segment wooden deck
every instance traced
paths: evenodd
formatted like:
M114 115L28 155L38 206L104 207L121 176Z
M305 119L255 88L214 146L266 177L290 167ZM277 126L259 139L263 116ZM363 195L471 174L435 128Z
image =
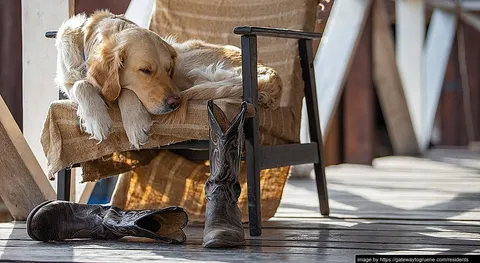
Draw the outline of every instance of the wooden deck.
M480 153L459 154L440 152L434 152L429 159L402 157L391 157L376 160L373 167L350 165L341 165L327 168L328 183L332 213L330 218L319 217L314 183L310 180L290 180L285 190L281 206L276 217L264 224L264 234L260 237L248 237L246 247L233 249L209 250L202 248L202 226L192 225L187 228L188 241L183 245L169 245L136 239L127 239L114 242L104 242L87 240L56 243L45 243L32 241L26 235L24 222L0 224L0 261L6 261L97 262L101 261L116 262L170 261L193 262L248 262L253 261L276 262L280 261L303 262L355 262L355 254L421 254L425 255L442 254L480 254ZM442 163L430 160L442 160Z

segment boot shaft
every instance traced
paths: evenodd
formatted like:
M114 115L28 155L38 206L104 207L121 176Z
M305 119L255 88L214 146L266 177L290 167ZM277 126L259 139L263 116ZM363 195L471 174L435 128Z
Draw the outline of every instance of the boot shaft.
M211 174L209 180L210 182L232 184L237 183L240 166L241 156L244 143L244 123L247 106L245 102L241 104L241 108L239 112L232 121L229 121L223 111L210 100L208 103L208 113L210 128L209 132L210 134L209 153L210 163L210 170Z
M211 101L208 101L208 112L210 128L210 142L209 146L210 168L211 174L205 185L205 191L207 202L205 224L203 241L203 247L226 247L243 245L245 241L241 218L241 213L237 203L241 191L238 179L241 157L244 141L244 123L247 105L246 102L242 103L240 111L232 121L229 121L222 110Z

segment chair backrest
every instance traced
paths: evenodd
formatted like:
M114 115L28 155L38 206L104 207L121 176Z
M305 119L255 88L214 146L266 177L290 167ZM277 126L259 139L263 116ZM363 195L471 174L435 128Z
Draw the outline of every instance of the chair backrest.
M312 31L315 27L316 13L319 0L202 0L156 0L150 21L149 28L163 36L170 34L175 35L180 42L190 39L200 39L211 43L232 45L240 47L240 36L233 34L234 27L243 25L254 26L262 26ZM298 52L297 41L293 39L289 40L273 38L267 38L259 37L257 44L259 61L277 70L281 76L284 86L281 102L281 107L291 107L299 122L303 95L303 84Z

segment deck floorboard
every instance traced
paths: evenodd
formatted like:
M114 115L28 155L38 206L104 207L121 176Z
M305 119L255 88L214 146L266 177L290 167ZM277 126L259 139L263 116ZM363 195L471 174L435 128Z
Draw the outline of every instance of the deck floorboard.
M146 262L156 261L189 262L247 262L252 261L275 262L355 262L355 254L412 254L417 255L454 254L459 255L480 254L480 166L473 163L471 154L444 151L432 151L427 158L393 157L376 159L373 166L343 165L328 167L327 172L332 217L319 216L315 185L310 179L289 180L285 189L283 199L275 217L265 223L262 237L249 237L247 226L245 225L247 244L240 248L215 250L202 248L202 224L191 224L186 228L187 242L181 245L171 245L138 238L126 238L116 241L75 240L63 242L47 243L33 241L27 236L25 222L0 223L0 261L57 262Z

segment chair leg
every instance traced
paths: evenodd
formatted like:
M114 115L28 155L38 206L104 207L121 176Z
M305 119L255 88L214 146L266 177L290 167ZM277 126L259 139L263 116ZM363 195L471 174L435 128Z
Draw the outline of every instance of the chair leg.
M68 169L62 169L57 175L57 200L71 201L70 200L70 196L71 176L71 170L67 168Z
M320 206L320 210L321 214L327 216L330 212L328 198L327 184L326 180L325 171L324 155L322 133L320 127L317 98L315 81L313 69L313 64L312 41L310 40L302 39L298 41L299 48L299 52L301 60L302 73L304 82L304 89L308 115L310 138L312 142L316 142L318 146L318 150L319 162L314 164L314 168L318 195Z
M249 231L251 236L261 236L261 212L260 183L259 140L258 135L259 131L258 126L258 116L256 115L252 118L248 118L245 123L245 141L247 176L248 205L249 223ZM258 89L257 72L257 49L256 36L250 35L241 36L242 62L243 94L243 99L249 103L252 103L257 108Z
M260 236L262 231L261 226L261 213L260 180L260 166L259 157L260 155L258 141L258 123L257 118L251 118L246 121L245 128L245 137L246 141L245 144L246 156L247 188L248 197L249 229L251 236Z

